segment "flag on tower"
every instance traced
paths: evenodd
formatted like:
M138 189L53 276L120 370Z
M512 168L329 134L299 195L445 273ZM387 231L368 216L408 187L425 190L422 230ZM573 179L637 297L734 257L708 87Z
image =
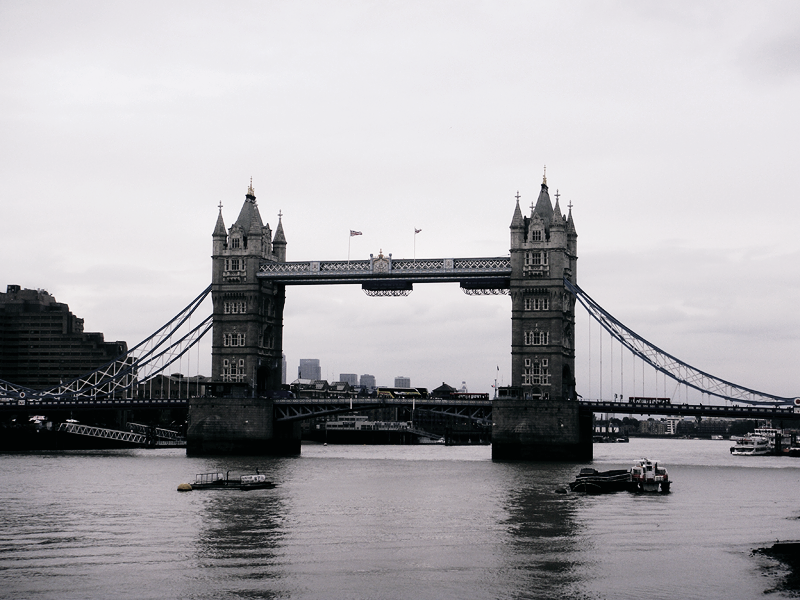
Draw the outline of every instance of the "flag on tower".
M417 228L414 229L415 233L416 234L422 231L422 229L415 229Z
M353 230L350 230L350 236L357 236L362 235L362 232Z

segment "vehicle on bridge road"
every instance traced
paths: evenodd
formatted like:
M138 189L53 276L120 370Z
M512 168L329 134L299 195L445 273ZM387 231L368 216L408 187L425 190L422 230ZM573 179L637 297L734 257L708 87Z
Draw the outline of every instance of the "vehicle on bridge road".
M633 404L648 405L662 406L671 404L671 398L645 397L629 397L629 402Z

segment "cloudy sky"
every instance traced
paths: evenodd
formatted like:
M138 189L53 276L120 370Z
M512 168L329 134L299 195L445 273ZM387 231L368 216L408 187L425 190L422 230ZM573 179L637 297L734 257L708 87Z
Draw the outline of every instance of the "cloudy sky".
M347 258L349 228L364 232L352 240L351 259L382 251L404 258L415 253L422 257L505 256L517 189L527 210L537 195L545 163L549 185L572 205L579 238L579 283L597 302L643 337L694 366L735 383L779 395L800 395L800 235L800 167L800 5L796 2L673 2L668 5L634 2L28 2L5 0L0 4L0 242L2 283L46 289L85 320L86 329L135 344L172 317L210 282L211 235L220 203L228 226L238 215L251 175L263 219L275 227L281 209L290 260ZM506 297L466 297L455 284L419 285L408 298L367 298L358 286L288 288L284 346L291 375L301 358L320 358L326 379L345 372L373 373L383 385L404 374L416 385L467 384L471 391L489 391L499 367L500 384L510 378L510 300ZM600 394L600 334L583 312L578 316L578 389L587 398ZM620 366L611 367L605 340L603 395L618 391Z

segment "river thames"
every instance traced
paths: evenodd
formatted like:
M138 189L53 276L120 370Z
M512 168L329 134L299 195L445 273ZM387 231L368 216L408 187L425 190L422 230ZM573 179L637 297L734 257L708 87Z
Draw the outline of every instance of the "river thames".
M670 598L737 599L798 597L782 587L786 568L754 550L780 541L800 541L800 458L730 456L728 441L631 439L629 444L595 444L595 469L627 468L645 455L666 465L674 485L669 495L638 495L626 492L597 496L554 492L573 479L582 464L492 463L488 446L326 446L304 443L301 457L283 459L241 458L186 458L184 450L149 450L0 454L0 597L25 599L164 598L214 599L229 598L346 599ZM242 492L230 490L176 492L178 483L193 481L196 472L257 468L279 484L275 489Z

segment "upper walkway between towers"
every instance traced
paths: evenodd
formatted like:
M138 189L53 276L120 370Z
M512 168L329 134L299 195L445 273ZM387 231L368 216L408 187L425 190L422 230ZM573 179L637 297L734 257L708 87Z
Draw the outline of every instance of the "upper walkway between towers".
M345 284L397 281L412 283L417 282L459 282L465 287L508 289L511 272L511 257L396 259L381 253L367 260L333 261L262 262L257 275L261 279L267 279L286 285Z

